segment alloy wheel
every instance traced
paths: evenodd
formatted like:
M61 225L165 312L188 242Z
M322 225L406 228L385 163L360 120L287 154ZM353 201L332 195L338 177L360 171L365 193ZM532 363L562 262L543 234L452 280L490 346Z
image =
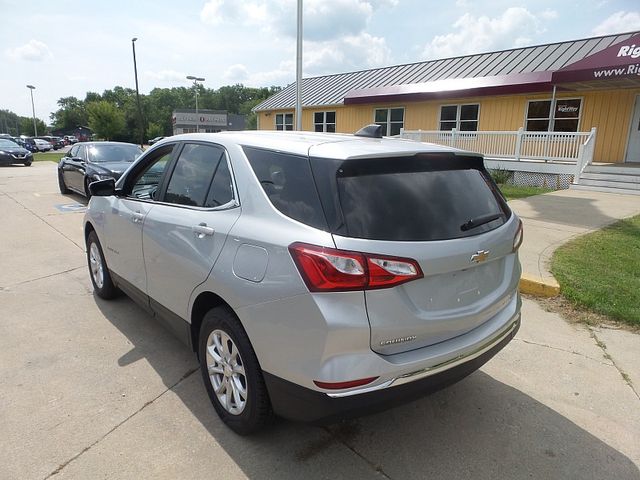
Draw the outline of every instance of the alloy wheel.
M240 415L246 407L247 401L247 381L243 361L237 346L228 334L222 330L216 329L208 336L206 347L206 362L209 378L220 405L228 412L233 415Z
M102 258L98 247L96 243L91 243L89 251L89 255L90 269L92 277L95 283L98 288L102 288L104 284L104 275Z

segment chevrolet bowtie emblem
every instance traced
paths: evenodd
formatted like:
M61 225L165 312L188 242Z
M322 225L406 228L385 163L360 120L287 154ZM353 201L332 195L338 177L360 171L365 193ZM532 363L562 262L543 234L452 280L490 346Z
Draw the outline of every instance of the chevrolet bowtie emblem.
M488 257L490 252L486 250L479 250L474 254L470 257L471 262L478 263L484 262Z

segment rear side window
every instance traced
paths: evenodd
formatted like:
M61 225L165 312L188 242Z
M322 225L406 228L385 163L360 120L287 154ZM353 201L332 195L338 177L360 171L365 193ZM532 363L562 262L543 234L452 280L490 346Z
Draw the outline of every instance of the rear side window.
M255 174L273 206L285 215L307 225L324 230L328 229L326 221L314 182L308 157L249 147L242 147Z
M421 154L414 157L364 159L341 161L321 159L313 159L312 163L325 209L327 211L332 232L345 236L378 240L403 241L426 241L452 239L475 235L494 229L503 224L510 215L509 209L497 192L495 186L477 158L467 158L444 154L437 155Z
M221 161L224 157L224 149L215 146L195 144L186 144L181 152L175 166L168 184L164 201L171 203L192 206L203 207L207 198L212 179Z

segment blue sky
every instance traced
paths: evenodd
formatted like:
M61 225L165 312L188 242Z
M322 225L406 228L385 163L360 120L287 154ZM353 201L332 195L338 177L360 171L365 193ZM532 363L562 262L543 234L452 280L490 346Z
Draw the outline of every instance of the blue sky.
M206 77L205 86L212 88L237 83L253 86L287 85L295 79L295 46L296 0L214 0L150 1L0 0L3 26L0 35L0 109L9 109L21 115L31 116L31 107L27 84L35 85L36 115L47 122L58 98L71 95L81 98L89 91L99 92L117 85L134 88L131 37L139 37L136 44L140 89L144 94L153 88L187 85L186 74ZM304 0L304 76L312 76L538 44L640 29L640 3L636 0L561 0L511 1L451 0L447 2L426 0Z

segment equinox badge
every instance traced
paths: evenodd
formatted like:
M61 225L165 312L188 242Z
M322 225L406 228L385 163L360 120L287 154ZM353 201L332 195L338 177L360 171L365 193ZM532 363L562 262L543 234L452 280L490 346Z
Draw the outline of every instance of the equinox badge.
M488 257L490 252L487 250L479 250L474 254L470 257L471 262L478 263L484 262Z

